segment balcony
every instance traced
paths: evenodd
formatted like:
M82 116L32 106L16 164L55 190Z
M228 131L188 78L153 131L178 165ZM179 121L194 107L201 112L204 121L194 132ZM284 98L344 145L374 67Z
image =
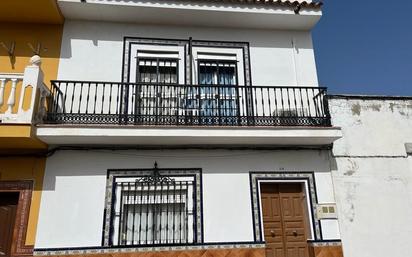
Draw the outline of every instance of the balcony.
M39 56L32 56L30 65L25 68L24 73L0 73L0 148L5 149L46 149L47 147L44 143L37 139L34 135L33 125L42 120L46 112L46 108L45 101L50 92L43 82L43 73L40 67L41 62Z
M141 83L59 81L52 81L51 96L52 100L49 105L46 122L50 124L103 124L155 126L317 126L326 127L331 125L326 97L326 88L316 87L280 87L258 86L249 87L239 86L205 85L189 85Z
M95 82L87 81L52 81L51 95L44 124L38 127L38 137L50 144L93 144L174 145L306 145L329 144L341 136L338 128L331 127L330 118L326 96L326 88L316 87L224 86L218 85L189 85L144 83Z

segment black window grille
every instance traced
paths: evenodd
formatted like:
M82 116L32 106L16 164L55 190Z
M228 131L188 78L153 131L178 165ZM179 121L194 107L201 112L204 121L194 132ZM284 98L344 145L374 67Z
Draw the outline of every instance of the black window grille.
M139 56L138 61L137 77L136 82L157 83L161 83L174 84L178 83L178 58L167 58L147 57L143 58Z
M146 176L138 178L122 178L114 183L115 198L113 204L114 215L113 222L112 245L116 246L135 245L146 245L191 244L196 242L196 235L195 204L196 198L193 177L168 177L157 174L150 176Z
M167 106L177 106L178 99L172 96L173 90L169 89L163 90L157 87L144 86L144 84L140 86L136 87L130 98L134 104L135 122L138 124L143 122L142 117L152 116L150 115L160 116L176 115L176 109L165 108ZM150 84L154 83L167 84L177 84L179 71L178 62L178 58L139 57L137 61L138 64L137 69L137 76L136 81L139 83L148 83Z

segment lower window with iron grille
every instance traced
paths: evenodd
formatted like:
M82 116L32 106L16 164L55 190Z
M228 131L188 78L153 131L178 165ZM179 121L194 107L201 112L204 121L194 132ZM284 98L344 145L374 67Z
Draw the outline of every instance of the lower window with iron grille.
M198 221L200 217L197 211L199 207L199 197L196 192L196 176L174 175L161 175L158 170L152 175L137 177L118 177L114 179L113 184L111 228L111 245L116 246L121 246L132 245L136 246L159 245L183 245L192 244L198 242Z

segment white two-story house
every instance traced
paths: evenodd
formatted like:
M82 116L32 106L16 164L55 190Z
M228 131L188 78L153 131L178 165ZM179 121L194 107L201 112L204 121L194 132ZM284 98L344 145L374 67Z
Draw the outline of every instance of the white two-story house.
M58 0L57 4L65 18L57 79L52 81L46 118L36 128L37 137L49 145L34 252L35 255L71 255L84 256L98 253L102 256L194 256L279 257L342 256L340 237L331 173L337 167L330 151L332 143L342 136L340 129L332 126L326 97L327 89L318 85L311 31L321 17L321 4L315 1L250 0Z

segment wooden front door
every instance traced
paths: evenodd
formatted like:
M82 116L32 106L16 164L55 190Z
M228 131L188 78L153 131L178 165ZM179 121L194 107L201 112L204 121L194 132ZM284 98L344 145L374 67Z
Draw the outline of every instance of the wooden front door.
M261 193L262 211L264 231L264 236L266 244L266 257L309 257L307 241L308 237L307 226L307 215L304 191L302 183L261 183Z
M13 234L17 208L19 196L19 193L0 193L0 256L11 257L11 248L13 240Z

